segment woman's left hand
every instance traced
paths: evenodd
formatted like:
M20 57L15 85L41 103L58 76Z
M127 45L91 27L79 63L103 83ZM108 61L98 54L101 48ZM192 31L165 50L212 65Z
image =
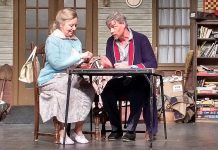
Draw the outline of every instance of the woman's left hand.
M89 62L90 60L93 56L93 54L91 52L87 51L81 54L81 58L84 59L84 62Z

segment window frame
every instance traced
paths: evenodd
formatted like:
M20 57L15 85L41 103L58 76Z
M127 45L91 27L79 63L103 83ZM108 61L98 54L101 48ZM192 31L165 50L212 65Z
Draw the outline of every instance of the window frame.
M168 27L172 26L173 25L167 26L159 25L159 12L158 1L160 0L154 0L152 4L152 11L153 9L152 16L153 25L152 30L152 45L157 56L157 62L159 57L158 47L159 49L159 30L161 26L161 28ZM184 70L184 67L185 63L158 63L158 70ZM190 19L190 25L183 25L184 28L180 28L180 29L189 28L190 30L190 44L189 46L191 50L193 47L192 37L193 37L191 33L193 30L192 28L193 24L193 23ZM190 8L189 6L190 12L195 11L196 11L197 7L196 2L198 1L196 0L190 0ZM174 29L180 27L180 26L174 25L173 26ZM177 8L182 8L180 7L174 7L174 9ZM174 60L175 58L175 53L174 55ZM175 29L174 32L175 34ZM176 46L175 44L174 47Z

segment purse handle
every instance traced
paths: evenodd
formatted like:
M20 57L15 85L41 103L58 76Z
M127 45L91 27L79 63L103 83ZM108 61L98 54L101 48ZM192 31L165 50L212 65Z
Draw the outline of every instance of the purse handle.
M4 91L5 85L6 80L4 79L3 81L1 90L0 95L0 100L4 99L3 98Z
M33 50L25 63L25 64L29 62L32 57L32 61L31 59L32 62L34 58L36 53L37 47L36 45Z
M181 76L183 76L183 72L180 70L176 70L174 73L174 75Z

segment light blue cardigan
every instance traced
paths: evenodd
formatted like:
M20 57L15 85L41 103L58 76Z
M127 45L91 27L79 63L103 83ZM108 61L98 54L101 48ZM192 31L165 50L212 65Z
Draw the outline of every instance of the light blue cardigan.
M38 82L39 86L47 82L53 78L56 73L62 72L69 67L76 64L77 63L81 60L82 46L82 45L79 39L77 38L69 39L65 38L63 34L60 30L57 29L47 38L45 46L46 59L45 66L43 69L41 69L38 79Z

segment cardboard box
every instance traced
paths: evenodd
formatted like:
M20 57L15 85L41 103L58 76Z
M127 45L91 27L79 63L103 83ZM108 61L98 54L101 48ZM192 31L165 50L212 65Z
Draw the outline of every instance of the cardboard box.
M170 97L184 96L183 95L183 86L182 82L178 81L179 82L165 82L164 85L164 94Z

